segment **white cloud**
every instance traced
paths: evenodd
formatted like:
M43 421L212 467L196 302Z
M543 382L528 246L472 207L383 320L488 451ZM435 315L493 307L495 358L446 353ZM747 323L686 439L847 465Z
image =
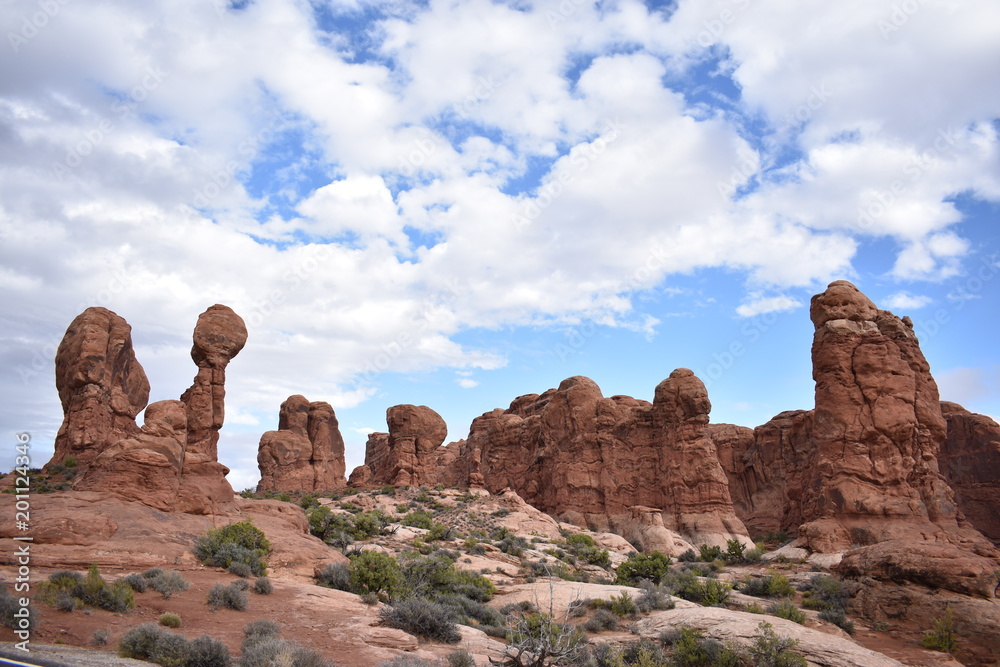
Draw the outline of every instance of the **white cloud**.
M479 386L479 382L468 378L459 378L455 380L461 388L466 389L470 389Z
M739 316L747 318L766 313L791 310L802 305L800 301L786 295L777 295L779 296L766 297L760 296L752 297L750 301L737 307L736 311Z
M934 301L931 297L924 295L915 295L905 291L901 291L890 295L881 301L887 308L894 309L920 309Z

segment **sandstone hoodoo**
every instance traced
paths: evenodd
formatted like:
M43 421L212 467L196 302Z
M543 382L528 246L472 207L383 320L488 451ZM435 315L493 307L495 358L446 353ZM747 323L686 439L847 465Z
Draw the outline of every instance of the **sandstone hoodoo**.
M258 492L273 491L329 491L346 485L345 472L344 443L334 409L327 402L310 402L302 395L292 395L280 406L278 430L265 432L261 437L258 453L258 464L261 475Z
M85 470L95 458L109 446L121 439L138 435L139 429L134 420L148 402L150 387L147 377L133 350L130 325L121 317L105 308L90 307L76 317L69 326L58 348L55 361L56 386L65 416L54 443L55 452L50 464L62 463L69 457L75 458L81 470Z
M645 548L679 554L694 544L725 545L730 538L750 544L746 529L733 510L726 477L707 429L710 403L703 383L688 369L677 369L657 387L653 403L624 396L605 398L596 383L586 377L573 377L540 395L526 395L514 400L508 410L495 410L474 420L460 458L469 477L476 476L491 493L510 487L533 506L578 525L627 535Z
M159 401L146 408L143 427L139 428L133 419L148 401L149 383L132 350L131 329L121 317L103 308L89 308L76 318L67 331L57 354L56 375L65 414L51 465L65 460L70 455L75 456L81 469L73 488L82 491L104 491L163 510L205 514L232 510L234 492L225 477L229 470L217 461L217 443L224 418L225 368L246 343L247 331L242 319L227 306L213 305L198 318L191 355L199 368L193 384L178 400Z
M390 407L385 414L389 433L374 433L370 435L366 447L365 464L351 473L351 484L436 485L448 478L450 466L445 466L441 457L451 457L459 443L452 443L446 448L440 448L447 435L447 426L443 418L429 407L405 404Z
M937 540L972 546L986 543L957 508L955 495L939 469L938 455L948 438L948 424L943 416L936 386L910 323L876 306L851 283L838 280L812 299L810 313L815 329L812 352L815 393L815 410L786 412L754 430L752 438L746 433L724 441L726 467L737 512L751 525L760 530L782 529L800 533L800 544L815 551L830 552L895 539ZM981 446L961 444L955 435L956 450L968 451ZM992 459L984 452L983 463Z

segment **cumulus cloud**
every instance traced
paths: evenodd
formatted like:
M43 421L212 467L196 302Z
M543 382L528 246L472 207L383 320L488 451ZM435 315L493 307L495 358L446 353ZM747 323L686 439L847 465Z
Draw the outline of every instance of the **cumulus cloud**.
M736 310L737 314L741 317L747 318L771 312L778 312L791 310L802 305L800 301L786 295L777 295L779 296L766 297L760 296L752 297L748 303L741 304Z
M887 308L894 309L917 309L922 308L934 301L931 297L924 295L915 295L905 291L901 291L888 296L882 302Z

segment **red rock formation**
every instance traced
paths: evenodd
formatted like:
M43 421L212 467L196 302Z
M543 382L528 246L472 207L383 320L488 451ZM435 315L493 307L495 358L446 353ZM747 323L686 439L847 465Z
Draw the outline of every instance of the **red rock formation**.
M131 337L131 328L123 318L104 308L92 307L79 314L69 326L59 346L56 357L56 385L64 412L64 419L54 442L55 453L49 465L61 463L69 456L75 457L83 472L102 451L118 440L138 434L135 418L147 404L150 386L143 368L135 358Z
M310 402L302 395L293 395L282 403L279 413L279 430L264 433L261 437L258 454L258 464L262 476L257 491L328 491L345 486L344 443L333 408L326 402Z
M450 475L442 469L439 457L444 456L454 461L454 443L448 448L440 448L447 434L447 425L438 413L428 407L405 404L391 407L387 410L386 417L389 433L371 433L366 446L365 464L352 471L350 485L437 485Z
M938 455L941 472L954 491L958 507L972 526L994 541L1000 541L1000 425L989 417L969 412L959 405L951 402L941 402L941 408L948 425L947 436Z
M659 534L654 549L689 543L725 545L727 538L749 542L745 528L733 512L727 481L707 429L710 404L703 384L688 369L678 369L656 388L654 404L624 396L605 398L594 381L581 377L568 378L556 389L517 398L506 411L497 409L474 420L462 458L470 475L475 473L492 493L509 486L531 505L576 524L599 530L628 531L639 539L650 530L651 522L638 520L632 507L641 506L649 513L662 512L653 532ZM664 539L665 531L683 536Z
M148 398L149 384L131 349L130 328L121 317L102 308L88 308L71 324L59 348L56 363L57 383L66 413L52 464L73 453L82 465L73 489L88 491L104 491L163 510L205 514L233 509L234 493L225 476L229 469L217 462L218 431L223 421L225 367L246 342L246 329L241 318L226 306L214 305L200 316L195 329L192 357L200 367L193 386L177 401L160 401L149 406L141 430L133 419Z

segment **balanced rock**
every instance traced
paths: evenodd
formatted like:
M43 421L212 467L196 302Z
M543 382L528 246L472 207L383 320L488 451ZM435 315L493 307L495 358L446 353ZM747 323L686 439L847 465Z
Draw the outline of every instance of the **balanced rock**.
M947 436L938 454L939 464L942 473L954 492L957 505L966 518L975 528L994 541L1000 541L1000 425L988 416L972 413L955 403L941 402L942 413L947 421Z
M65 414L51 465L73 454L81 465L73 489L84 491L104 491L163 510L202 514L230 511L234 506L234 492L225 477L229 470L217 461L217 442L224 417L225 365L242 349L248 335L242 319L226 306L214 305L200 316L193 335L192 357L199 369L193 385L176 401L158 401L147 408L142 429L135 424L135 417L148 400L149 384L133 353L128 323L104 308L87 308L69 327L57 353L56 374Z
M130 325L113 311L99 307L90 307L76 317L69 326L58 348L55 361L56 385L65 416L54 442L55 453L48 465L64 462L69 456L76 459L80 470L84 471L101 452L120 439L136 435L140 431L134 420L148 402L150 387L146 374L134 355Z
M257 491L329 491L346 485L345 472L344 443L334 409L327 402L309 402L303 395L292 395L280 406L278 430L265 432L261 437L258 453L258 464L262 476Z
M440 447L447 435L447 425L443 418L429 407L404 404L388 408L386 415L388 433L372 433L366 445L365 464L352 472L350 480L352 485L384 484L397 485L435 485L446 474L441 468L439 457L443 455L455 460L454 447L450 449Z

